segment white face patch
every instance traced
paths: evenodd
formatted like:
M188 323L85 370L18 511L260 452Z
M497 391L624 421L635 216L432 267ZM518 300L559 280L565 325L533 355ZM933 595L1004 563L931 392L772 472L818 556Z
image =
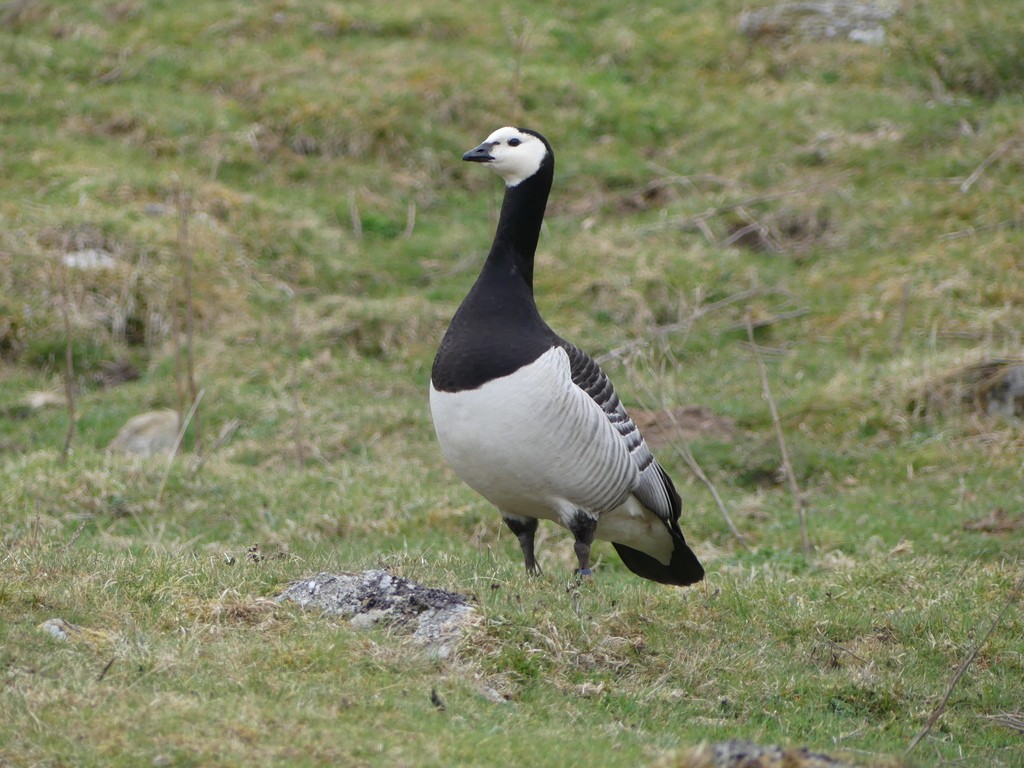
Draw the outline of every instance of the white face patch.
M547 154L547 149L543 141L529 133L525 133L513 127L503 127L493 132L481 146L490 145L489 152L494 159L484 163L505 180L506 186L513 187L535 174L540 167Z

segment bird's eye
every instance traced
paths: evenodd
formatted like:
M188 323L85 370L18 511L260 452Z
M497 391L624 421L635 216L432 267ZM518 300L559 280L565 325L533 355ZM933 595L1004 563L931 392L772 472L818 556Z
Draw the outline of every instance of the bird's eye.
M514 147L518 146L523 142L518 138L510 138L507 142L509 146Z

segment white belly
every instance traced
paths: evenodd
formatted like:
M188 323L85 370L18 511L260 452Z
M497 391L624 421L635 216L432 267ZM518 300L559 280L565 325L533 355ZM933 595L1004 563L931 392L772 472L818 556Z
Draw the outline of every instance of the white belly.
M625 503L636 480L637 470L621 438L598 405L571 382L568 357L562 349L553 349L519 371L473 390L453 393L439 392L431 385L430 402L435 429L443 454L461 479L504 512L567 523L578 508L599 516Z

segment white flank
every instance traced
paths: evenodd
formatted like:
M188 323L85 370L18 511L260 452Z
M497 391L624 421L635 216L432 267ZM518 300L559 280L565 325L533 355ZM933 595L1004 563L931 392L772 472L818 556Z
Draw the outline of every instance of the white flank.
M668 563L673 545L664 523L630 495L639 474L624 442L599 406L572 382L567 353L555 347L534 362L507 376L487 383L477 389L452 393L430 389L431 411L441 450L460 478L505 513L551 520L567 527L579 509L598 516L597 538L626 544Z

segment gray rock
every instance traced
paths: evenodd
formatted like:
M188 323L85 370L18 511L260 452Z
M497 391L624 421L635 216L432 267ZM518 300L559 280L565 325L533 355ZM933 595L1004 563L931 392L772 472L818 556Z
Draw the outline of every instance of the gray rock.
M802 37L816 39L833 39L846 40L880 46L885 42L885 23L897 13L900 5L894 0L814 0L805 2L790 2L742 13L739 22L739 31L746 36L756 39Z
M117 261L110 252L96 248L86 248L63 254L63 263L70 268L76 269L87 270L109 269L117 266Z
M296 603L304 608L347 617L353 626L362 627L381 625L412 635L413 639L425 646L432 654L440 658L448 658L460 638L463 628L472 621L476 613L468 598L460 594L425 586L382 570L370 570L359 573L343 574L321 574L292 584L276 599Z
M45 621L39 625L40 629L58 639L67 641L74 632L78 632L80 628L60 618L53 618Z
M40 630L59 640L81 642L93 646L110 643L114 638L114 634L107 630L99 630L80 626L67 621L62 618L50 618L38 626Z
M144 206L143 211L146 214L150 216L157 217L164 216L170 212L169 206L161 203L149 203Z
M788 768L798 766L802 768L855 768L854 764L837 759L828 755L812 752L805 747L788 749L773 745L762 745L737 739L730 741L701 745L687 754L682 761L670 761L667 765L690 768Z
M108 450L112 452L145 456L160 454L168 454L173 450L176 443L179 428L177 411L171 410L161 410L144 413L129 419L109 445Z
M1006 368L998 374L988 391L987 413L991 416L1007 418L1013 418L1017 416L1024 416L1024 363Z

